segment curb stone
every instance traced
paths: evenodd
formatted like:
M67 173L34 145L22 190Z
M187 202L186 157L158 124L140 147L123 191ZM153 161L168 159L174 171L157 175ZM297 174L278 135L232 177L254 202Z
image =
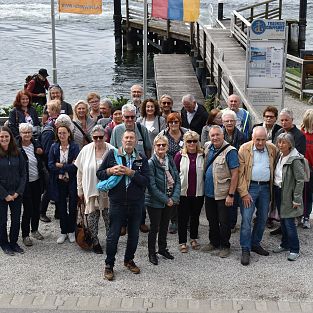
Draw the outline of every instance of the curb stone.
M293 313L313 313L313 302L287 301L263 301L241 300L207 300L181 299L125 298L111 298L99 296L66 296L44 295L26 295L0 294L0 309L38 309L71 311L100 311L104 312L108 311L147 312L180 312L187 313L191 312L200 313L258 313L262 312Z

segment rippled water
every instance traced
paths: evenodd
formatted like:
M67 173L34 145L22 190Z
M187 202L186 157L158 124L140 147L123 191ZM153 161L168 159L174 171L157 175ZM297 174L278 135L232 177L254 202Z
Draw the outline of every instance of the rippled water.
M97 91L103 96L111 95L128 97L130 85L142 81L142 57L140 53L124 53L122 57L116 57L115 53L113 31L113 0L104 0L103 5L103 14L90 16L67 14L56 15L56 33L57 55L58 82L64 89L66 99L73 104L79 99L85 99L88 91ZM29 74L37 72L39 68L45 67L52 74L51 28L50 19L50 0L0 0L0 105L7 105L12 103L16 93L23 85L25 77ZM298 0L284 0L284 11L289 18L295 18L298 13ZM239 6L252 4L256 1L224 0L225 15L229 15L230 11ZM154 95L154 80L152 55L149 60L148 86L150 95ZM208 10L208 4L212 2L216 8L217 0L201 0L201 14L205 20ZM308 17L312 11L313 0L308 0ZM311 34L312 29L312 21L309 21L307 33ZM312 48L312 40L307 40L307 48Z

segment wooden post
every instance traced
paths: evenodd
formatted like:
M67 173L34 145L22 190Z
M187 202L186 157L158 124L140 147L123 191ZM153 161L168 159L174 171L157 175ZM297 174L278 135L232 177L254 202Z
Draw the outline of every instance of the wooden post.
M279 0L279 19L283 18L282 17L282 0Z
M167 19L166 30L166 35L168 39L170 36L170 21L171 20Z
M115 45L115 49L118 50L122 50L122 29L121 25L122 21L121 6L121 0L114 0L114 13L113 17L114 23L114 27Z
M229 79L228 87L229 91L228 89L228 95L232 95L234 92L233 86L230 80Z
M306 75L304 69L304 65L305 61L303 60L301 64L301 83L300 96L300 100L304 99L303 98L303 89L305 89L305 79L306 81L305 77Z
M251 23L253 21L254 13L254 9L255 8L251 7L250 12L250 19L249 19Z
M269 4L270 3L266 3L265 16L266 20L268 18Z
M210 74L211 82L214 83L214 45L215 44L211 43L211 57L210 55L211 59L210 70Z
M196 26L197 28L197 47L198 57L200 54L200 27L198 22Z
M222 98L221 97L222 91L222 67L221 69L220 65L218 65L218 76L217 87L217 91L218 99Z

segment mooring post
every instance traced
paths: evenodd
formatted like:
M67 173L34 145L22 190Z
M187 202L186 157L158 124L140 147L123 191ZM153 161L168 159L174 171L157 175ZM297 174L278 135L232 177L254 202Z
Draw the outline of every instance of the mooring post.
M115 49L118 50L122 50L122 24L121 26L122 21L121 6L121 0L114 0L114 13L113 17L114 23L114 27L115 45Z
M299 52L301 49L305 49L306 34L307 18L307 0L300 0L299 20L299 35L298 46Z
M223 20L223 3L224 1L222 0L218 0L218 20Z

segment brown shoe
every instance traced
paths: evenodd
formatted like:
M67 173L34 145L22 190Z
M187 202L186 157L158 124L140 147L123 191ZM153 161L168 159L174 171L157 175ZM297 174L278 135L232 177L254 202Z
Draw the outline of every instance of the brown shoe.
M108 280L108 281L112 281L114 278L114 274L113 267L109 266L111 265L106 265L104 273L104 278Z
M146 224L142 224L141 226L140 224L140 231L144 233L148 233L149 232L149 228Z
M122 226L120 232L120 236L125 236L127 231L127 228L124 226Z
M130 261L124 261L124 265L133 273L135 274L139 274L140 273L140 269L139 268L135 263L133 260L128 260Z

